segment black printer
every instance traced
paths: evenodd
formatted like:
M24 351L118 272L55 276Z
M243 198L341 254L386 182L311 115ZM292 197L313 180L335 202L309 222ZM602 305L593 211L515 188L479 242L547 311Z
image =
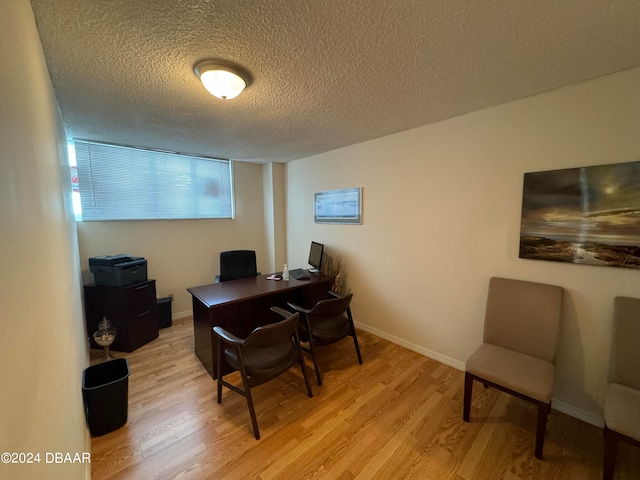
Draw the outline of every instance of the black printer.
M107 286L124 286L147 280L147 259L140 257L133 257L127 254L120 254L109 256L101 256L89 258L89 264L90 270L94 275L96 285Z

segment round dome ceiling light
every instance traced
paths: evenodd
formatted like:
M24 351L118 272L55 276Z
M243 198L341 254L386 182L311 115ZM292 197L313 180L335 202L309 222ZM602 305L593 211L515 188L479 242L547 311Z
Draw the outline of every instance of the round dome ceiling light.
M207 60L197 64L194 68L195 74L201 81L207 90L213 95L224 100L228 100L237 97L251 82L251 77L245 70L229 62L213 60Z

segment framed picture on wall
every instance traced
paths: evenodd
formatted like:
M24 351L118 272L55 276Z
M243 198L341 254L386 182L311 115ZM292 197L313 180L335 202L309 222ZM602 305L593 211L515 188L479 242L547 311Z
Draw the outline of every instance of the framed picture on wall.
M362 187L352 188L319 192L314 193L314 223L343 224L362 224Z
M524 178L519 258L593 265L634 268L640 268L640 162L632 162L548 171L525 173Z

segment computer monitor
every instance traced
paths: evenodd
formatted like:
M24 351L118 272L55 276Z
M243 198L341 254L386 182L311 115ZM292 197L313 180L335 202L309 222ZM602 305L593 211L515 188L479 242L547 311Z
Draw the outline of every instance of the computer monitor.
M319 272L321 268L323 256L324 245L316 242L311 241L311 244L308 262L313 268L310 269L310 272Z

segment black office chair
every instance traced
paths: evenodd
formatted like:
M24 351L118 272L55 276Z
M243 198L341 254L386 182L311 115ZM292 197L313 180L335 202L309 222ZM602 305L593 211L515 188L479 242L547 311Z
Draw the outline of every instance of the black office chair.
M299 361L309 397L313 396L303 359L296 326L299 320L299 314L293 314L277 307L271 309L286 318L276 323L258 327L245 339L240 339L219 326L213 328L216 337L217 347L217 402L221 403L223 385L246 398L256 440L260 437L251 391L251 388L273 379L286 371L295 363ZM222 365L223 360L241 374L243 387L242 389L223 380Z
M308 347L301 347L306 351L312 354L318 385L323 385L315 351L316 346L332 344L348 336L353 338L359 364L363 363L350 308L350 303L354 293L343 296L330 290L329 294L332 298L320 301L310 310L288 301L289 306L302 315L299 324L300 338L303 343L308 343Z
M260 275L257 270L256 253L252 250L234 250L232 251L225 251L220 253L220 274L215 277L215 283L236 279Z

